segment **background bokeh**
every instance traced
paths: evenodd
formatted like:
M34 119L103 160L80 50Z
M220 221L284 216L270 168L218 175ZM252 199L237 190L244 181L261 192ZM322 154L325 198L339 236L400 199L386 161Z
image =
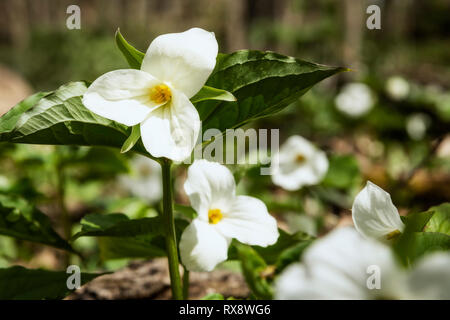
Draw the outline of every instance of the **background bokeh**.
M260 176L257 167L232 168L240 180L239 191L261 198L278 218L280 226L290 231L300 230L319 236L337 225L350 223L350 208L355 195L367 180L371 180L391 193L394 202L402 214L423 210L450 200L450 138L448 134L450 119L450 0L396 0L390 1L334 0L129 0L1 0L0 5L0 115L34 91L53 90L62 84L74 80L92 81L105 72L128 66L115 45L114 34L118 27L130 43L144 51L154 37L162 33L177 32L196 26L215 32L222 53L246 48L275 51L319 63L344 66L353 70L326 80L278 115L250 124L256 128L280 128L281 143L293 134L302 135L327 152L331 164L328 174L320 185L289 192L273 185L269 176ZM33 202L50 217L60 233L66 237L76 232L81 218L88 213L124 212L132 218L156 215L160 207L155 197L142 197L142 189L155 188L158 183L151 183L136 191L135 186L141 176L158 179L157 169L130 161L130 155L123 155L112 149L12 145L2 144L0 148L0 192L21 194ZM0 267L15 264L37 267L58 268L79 258L55 250L0 236ZM351 82L363 83L370 90L371 108L364 115L352 116L336 108L336 96ZM75 244L88 258L83 263L86 269L116 268L128 261L110 254L107 244L97 243L95 239L81 239ZM66 26L66 7L75 3L81 7L81 30L68 30ZM366 7L375 3L381 7L381 30L369 30L366 26ZM177 190L181 189L186 169L180 166L176 182ZM131 171L137 178L134 182L124 181L123 175ZM180 190L176 201L187 204L185 197Z

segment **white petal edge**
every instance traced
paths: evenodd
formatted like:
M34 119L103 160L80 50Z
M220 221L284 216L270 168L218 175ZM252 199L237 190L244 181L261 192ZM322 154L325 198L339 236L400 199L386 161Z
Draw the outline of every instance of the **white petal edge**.
M218 52L218 45L214 33L198 28L193 28L184 32L167 34L161 35L154 39L150 45L145 55L141 68L141 70L148 72L159 79L169 83L176 89L181 91L189 98L196 94L203 86L213 70L215 66Z
M172 89L172 100L164 105L151 112L145 121L141 123L141 137L146 150L155 157L165 157L175 161L181 161L187 158L191 153L196 143L200 129L200 120L199 115L196 109L189 100L182 92Z
M404 229L404 225L401 220L397 209L393 204L390 195L385 191L376 185L369 181L368 181L365 188L357 195L354 201L352 209L352 216L355 227L361 234L367 237L379 239L384 239L390 233L396 230L402 232Z
M450 300L450 252L436 252L428 255L421 259L411 273L409 281L411 290L413 292L416 299Z
M96 79L89 87L83 97L82 101L86 108L94 113L110 120L130 126L135 125L143 121L152 110L159 106L155 104L149 99L148 93L149 89L161 82L149 74L140 70L126 69L108 72Z
M247 196L237 196L231 203L228 211L223 212L223 219L214 226L225 236L230 238L234 238L243 243L251 245L266 246L275 244L279 236L276 220L268 213L266 205L261 200Z
M190 225L184 230L181 238L179 247L181 260L184 266L190 271L211 271L220 263L227 259L229 240L224 237L213 228L209 224L198 219L194 219Z
M193 164L189 167L186 181L184 185L184 189L190 200L191 205L197 212L200 218L208 222L208 209L219 209L222 211L226 210L229 206L231 201L235 196L235 180L230 170L225 166L218 163L202 159L200 160L195 160Z

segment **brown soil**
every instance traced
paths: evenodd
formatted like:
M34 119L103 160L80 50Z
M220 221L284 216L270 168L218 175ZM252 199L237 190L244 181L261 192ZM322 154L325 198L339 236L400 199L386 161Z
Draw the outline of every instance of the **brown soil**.
M110 274L99 277L79 289L69 296L67 299L74 300L84 299L89 300L100 299L171 299L171 292L167 264L166 259L156 259L149 261L133 262L127 267ZM200 299L208 294L215 293L222 293L225 297L244 298L249 295L249 290L243 278L240 274L226 270L218 270L208 273L190 272L190 282L189 299Z

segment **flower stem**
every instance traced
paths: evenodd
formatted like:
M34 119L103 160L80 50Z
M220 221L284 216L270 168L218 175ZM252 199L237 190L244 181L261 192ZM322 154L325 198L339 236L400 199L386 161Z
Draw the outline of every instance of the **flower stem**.
M189 271L185 268L184 267L183 280L183 298L184 300L188 300L189 298Z
M163 217L166 230L166 248L168 257L169 269L173 299L178 300L183 300L183 292L181 283L181 279L179 271L179 263L177 245L173 212L171 177L171 161L168 159L161 159L160 162L162 168L163 196Z

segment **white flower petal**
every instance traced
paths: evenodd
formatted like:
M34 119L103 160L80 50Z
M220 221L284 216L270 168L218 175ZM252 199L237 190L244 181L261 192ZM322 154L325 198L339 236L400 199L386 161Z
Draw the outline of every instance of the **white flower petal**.
M197 93L205 83L215 66L218 52L218 45L214 33L208 32L199 28L193 28L181 33L175 33L162 35L155 38L149 47L142 63L141 70L148 72L159 79L169 83L176 89L182 91L189 99Z
M158 201L162 198L162 187L161 166L155 161L143 156L137 155L132 160L130 164L132 171L131 173L119 176L119 181L132 195L146 200L151 203L154 203Z
M170 102L153 111L141 125L141 137L144 145L148 152L155 157L165 157L175 161L182 161L190 155L196 143L200 129L200 120L198 112L186 96L182 93L172 88L172 98Z
M215 209L226 210L230 205L229 201L235 197L235 181L233 176L228 168L218 163L205 160L201 160L195 160L193 164L189 167L187 179L184 185L184 189L190 200L191 205L197 212L200 218L208 222L208 209Z
M326 291L316 290L319 288L311 283L311 279L308 275L304 265L296 263L287 267L278 278L275 283L275 298L278 300L317 300L326 299Z
M292 299L373 299L382 298L391 299L407 297L406 274L397 266L395 258L389 247L379 242L362 237L352 228L340 228L314 243L308 248L303 257L302 270L292 271L285 276L284 271L280 277L287 277L291 275L293 282L298 281L298 287L293 283L288 286L289 278L282 279L282 285L278 286L277 296L288 296ZM374 272L371 268L378 268L380 278L380 287L370 289L367 284Z
M352 215L355 226L358 231L365 236L380 239L386 239L386 236L397 230L401 232L404 230L404 225L401 220L397 209L393 204L390 195L378 186L368 181L365 188L357 195L354 201L352 209Z
M223 219L214 226L225 236L230 238L234 238L243 243L251 245L266 246L274 244L277 240L279 235L276 220L268 213L266 205L261 200L247 196L237 196L231 203L231 205L228 210L223 212Z
M362 83L349 83L343 87L342 91L336 96L335 101L336 106L338 110L342 112L351 117L359 117L369 112L375 103L373 95L371 89L366 85Z
M159 106L151 101L149 95L149 88L153 87L161 82L149 74L139 70L126 69L112 71L105 74L96 79L89 87L83 97L83 104L92 112L108 119L130 126L136 125L144 120L150 112Z
M189 271L212 271L218 263L226 261L229 243L229 240L224 237L206 222L204 222L198 219L194 219L190 225L185 229L181 237L179 248L182 263Z
M410 286L415 295L415 299L433 299L450 300L450 252L437 252L426 256L421 260L412 272L410 276Z
M285 189L290 191L297 190L306 185L313 185L319 183L324 177L328 171L329 163L325 153L315 147L312 143L300 136L291 136L281 147L279 152L273 156L273 162L271 167L272 171L272 179L273 183L280 186ZM303 161L298 160L299 156L304 157Z

